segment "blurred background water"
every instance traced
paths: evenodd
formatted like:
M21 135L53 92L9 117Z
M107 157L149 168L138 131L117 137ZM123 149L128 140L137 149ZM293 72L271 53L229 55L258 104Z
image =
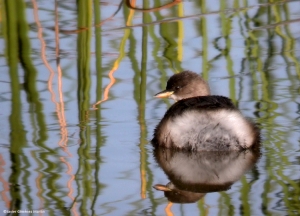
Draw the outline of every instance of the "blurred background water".
M0 166L0 212L5 214L4 210L44 210L43 215L259 215L300 215L300 130L299 126L300 108L300 1L207 1L186 0L173 2L168 0L123 0L102 1L82 0L75 1L15 0L0 0ZM261 156L256 165L231 186L229 190L207 194L192 204L170 203L163 193L152 188L156 184L165 184L170 181L155 160L150 142L153 131L172 101L153 98L154 94L165 88L168 77L185 69L192 70L203 76L210 84L212 93L230 97L243 114L258 123L262 136ZM159 8L156 10L137 10L132 8Z

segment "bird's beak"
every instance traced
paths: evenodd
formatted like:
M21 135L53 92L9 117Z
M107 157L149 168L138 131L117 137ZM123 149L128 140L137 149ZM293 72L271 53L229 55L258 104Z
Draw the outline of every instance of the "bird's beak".
M155 97L160 98L164 98L169 97L175 92L173 91L163 90L165 91L160 92L155 95Z
M157 189L155 190L164 191L173 191L171 189L164 185L158 184L154 185L153 188Z

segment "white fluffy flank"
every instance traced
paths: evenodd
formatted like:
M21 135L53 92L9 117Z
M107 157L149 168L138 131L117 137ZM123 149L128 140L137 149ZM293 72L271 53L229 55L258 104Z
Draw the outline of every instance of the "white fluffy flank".
M206 150L218 148L217 146L223 144L227 146L228 150L238 150L238 145L246 148L250 147L253 143L254 140L252 127L248 120L243 117L239 111L235 110L219 110L215 111L193 111L185 112L182 116L178 116L173 120L168 122L166 126L167 126L169 133L168 137L172 139L174 145L179 148L183 148L187 145L191 148L201 150L201 149ZM204 142L209 147L201 146Z

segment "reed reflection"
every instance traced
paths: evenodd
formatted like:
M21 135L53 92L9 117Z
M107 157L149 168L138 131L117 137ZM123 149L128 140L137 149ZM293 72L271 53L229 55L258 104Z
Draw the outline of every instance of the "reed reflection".
M252 168L257 161L260 154L258 150L234 151L216 151L204 152L186 151L156 147L154 150L154 157L159 165L168 177L170 181L167 185L157 184L153 187L159 191L163 191L168 200L175 203L192 203L197 201L208 193L220 191L225 191L231 188L231 185L240 179L246 172Z

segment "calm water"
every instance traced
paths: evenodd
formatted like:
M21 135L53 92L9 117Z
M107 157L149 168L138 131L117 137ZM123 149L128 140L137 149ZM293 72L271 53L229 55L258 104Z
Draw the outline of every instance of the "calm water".
M0 215L6 211L41 211L32 215L211 215L300 215L300 97L300 1L203 1L189 0L160 10L144 12L130 9L125 3L120 5L120 1L100 1L82 0L74 1L0 0L0 7L0 149ZM154 189L153 185L170 183L170 179L154 158L151 143L153 130L173 101L153 98L154 94L163 89L169 76L185 69L192 70L202 75L210 84L213 93L230 97L243 114L257 122L261 128L262 142L261 156L255 165L243 168L243 162L225 165L224 169L243 170L230 188L219 192L203 194L189 204L180 204L168 201L163 192ZM167 4L172 1L140 1L131 1L137 8L152 8ZM186 170L196 163L187 160Z

